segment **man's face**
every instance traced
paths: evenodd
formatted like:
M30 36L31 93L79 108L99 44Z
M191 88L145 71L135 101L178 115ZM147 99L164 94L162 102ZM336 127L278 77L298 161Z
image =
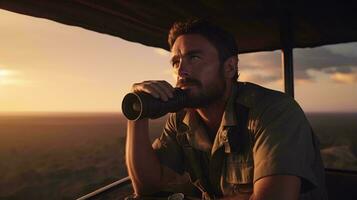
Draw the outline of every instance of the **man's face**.
M188 34L186 35L182 35L177 38L172 48L171 53L172 55L171 62L176 80L176 87L187 90L191 105L191 107L203 107L223 96L225 89L225 81L222 67L220 63L217 49L204 37L198 34Z

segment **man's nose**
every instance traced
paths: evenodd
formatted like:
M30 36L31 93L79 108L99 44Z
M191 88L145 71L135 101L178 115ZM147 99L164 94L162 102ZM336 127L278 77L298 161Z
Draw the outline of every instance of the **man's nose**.
M182 59L179 64L177 71L178 76L182 78L188 77L190 75L189 73L187 64L184 61L184 59Z

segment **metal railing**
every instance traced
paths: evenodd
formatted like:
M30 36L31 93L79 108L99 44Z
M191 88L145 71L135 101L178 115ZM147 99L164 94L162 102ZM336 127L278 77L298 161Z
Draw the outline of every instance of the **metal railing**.
M131 182L130 177L126 177L124 178L119 180L103 187L96 190L88 194L77 199L78 200L87 200L103 194L111 192L111 191L123 186L131 184Z

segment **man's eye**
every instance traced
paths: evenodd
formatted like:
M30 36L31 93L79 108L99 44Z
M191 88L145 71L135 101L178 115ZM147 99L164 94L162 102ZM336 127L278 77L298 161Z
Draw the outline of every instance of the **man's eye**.
M190 60L193 61L197 61L201 58L198 56L192 55L191 57L190 55Z

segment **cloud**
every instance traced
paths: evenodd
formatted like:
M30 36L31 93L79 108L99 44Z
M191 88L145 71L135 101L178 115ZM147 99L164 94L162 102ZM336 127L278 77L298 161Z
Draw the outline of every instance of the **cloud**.
M347 83L349 84L354 82L357 70L357 53L350 53L353 52L357 52L357 43L350 44L344 44L314 48L296 49L294 51L294 76L297 83L301 83L313 81L315 78L314 73L308 73L312 71L319 71L328 74L332 80L341 83ZM242 78L248 78L249 81L261 83L280 81L282 72L281 67L281 55L280 51L275 51L273 52L265 52L240 55L240 68ZM243 75L248 72L251 75ZM346 49L342 47L347 45Z
M275 51L273 52L263 52L257 53L245 54L239 55L239 65L247 69L264 69L268 68L271 69L275 68L280 69L281 61L281 56L280 51Z
M351 67L357 67L357 55L356 57L345 55L335 53L325 47L319 47L321 48L303 49L298 49L294 51L294 63L297 69L302 70L310 69L321 70L331 68L336 68L336 71L340 69L345 70Z
M297 74L297 79L311 80L315 78L308 73L309 70L320 71L330 75L331 80L338 83L351 84L357 81L356 77L357 63L357 56L350 53L346 53L343 49L344 44L339 45L335 45L335 48L329 47L324 47L309 49L301 49L297 50L294 58L295 70ZM349 49L354 48L355 53L357 50L357 45L349 45Z
M247 72L249 73L241 73L239 77L239 80L243 81L247 81L262 84L270 83L273 82L281 80L279 76L269 75L264 75L255 73L251 73Z
M348 84L352 84L357 83L357 74L348 74L342 73L336 72L338 73L335 73L330 76L332 80L338 83Z
M281 58L279 50L273 52L266 52L247 54L243 54L239 56L239 71L240 75L239 79L243 81L248 81L257 83L261 84L278 81L281 79L281 66L280 68Z
M352 71L352 67L354 66L343 66L339 67L333 67L324 69L323 71L328 74L341 73L351 73Z
M355 42L353 43L348 43L341 45L333 45L325 46L325 48L336 54L341 54L347 56L353 57L357 57L357 50L356 52L357 47L357 43Z

